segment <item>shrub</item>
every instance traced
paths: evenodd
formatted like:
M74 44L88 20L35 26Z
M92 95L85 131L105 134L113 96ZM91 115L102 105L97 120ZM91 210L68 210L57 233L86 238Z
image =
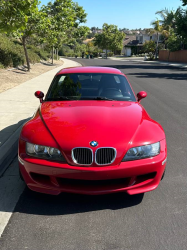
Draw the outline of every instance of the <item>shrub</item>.
M92 55L93 53L93 57L98 57L99 53L97 52L93 52Z
M28 45L27 48L31 50L35 53L43 60L47 61L49 59L50 55L48 52L43 49L39 48L36 47L32 45Z
M111 57L115 54L112 52L108 52L107 55L108 53L108 57Z
M28 55L30 63L34 64L35 63L39 63L40 62L40 58L37 54L32 51L33 50L28 49ZM26 61L25 62L26 64Z
M26 61L23 47L19 41L17 40L13 40L7 37L6 35L0 34L0 62L3 67L16 67L20 65L22 65L27 62ZM37 48L31 45L30 45L26 48L28 48L28 55L30 63L36 63L40 62L40 58L44 60L47 60L49 57L49 53L42 49Z
M18 65L22 65L24 62L24 57L23 50L20 45L15 45L13 42L4 35L2 34L0 34L0 63L4 65L4 67L8 67L8 66L12 67L17 67Z

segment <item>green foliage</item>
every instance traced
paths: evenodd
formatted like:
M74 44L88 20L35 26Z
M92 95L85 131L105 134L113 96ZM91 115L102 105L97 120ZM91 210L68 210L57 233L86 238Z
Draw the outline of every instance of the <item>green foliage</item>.
M176 27L177 25L176 32L177 34L182 37L184 43L187 42L187 31L186 33L187 29L187 9L178 8L177 12L176 13Z
M0 61L4 66L5 67L18 67L16 66L21 65L24 63L24 59L22 47L18 45L16 45L9 39L4 35L0 34Z
M111 57L115 54L112 52L108 52L108 56Z
M51 45L51 46L58 47L60 42L63 43L73 37L81 36L88 32L88 28L84 26L80 27L79 26L80 23L86 22L86 17L87 15L82 7L75 3L71 0L56 0L53 2L49 2L46 6L42 6L42 11L47 15L48 19L48 27L43 35L44 39L44 41Z
M24 53L22 45L20 45L19 41L15 42L15 40L8 37L6 35L0 34L0 62L3 66L4 67L16 67L20 65L24 65L25 64L25 60ZM45 51L41 49L33 47L34 46L28 46L28 51L29 59L30 63L35 63L40 62L40 58L42 59L46 58L47 59L49 57L48 52Z
M26 45L28 37L32 36L34 34L39 34L44 33L44 30L47 29L48 21L47 15L38 9L39 1L40 0L23 0L25 1L19 0L14 1L12 0L4 0L0 2L0 31L8 34L12 34L16 37L20 39L24 48L24 51L27 63L28 70L30 70L30 65L29 61L33 61L34 59L29 60ZM32 58L34 57L32 54Z
M154 54L156 50L156 46L157 47L154 41L145 41L145 43L143 45L143 51L149 54L150 60L153 60L154 58Z
M17 1L11 0L1 0L0 3L0 31L4 31L8 33L13 32L17 32L17 30L24 31L26 27L28 21L28 17L32 15L36 9L40 1L36 0L15 0Z
M182 0L183 4L183 6L186 6L187 4L187 0Z
M95 45L102 49L111 50L114 52L118 50L122 51L123 41L124 37L125 39L125 35L123 32L119 31L116 25L109 25L105 23L104 23L102 28L103 30L104 31L100 34L97 34L94 41Z
M39 56L40 59L43 60L47 61L49 59L50 55L48 52L40 48L34 47L36 46L28 45L27 48L30 49Z
M30 63L34 64L35 63L39 63L40 61L40 57L35 53L33 53L35 52L29 49L28 50L28 54ZM26 61L25 62L26 64Z
M180 37L178 36L173 32L169 37L167 41L167 48L172 52L177 51L181 49L181 41L182 41Z
M72 50L69 46L65 45L61 45L63 46L59 49L59 54L58 52L59 56L73 56L69 54L73 54L74 53L73 48Z
M29 53L32 58L28 58L27 47L26 45L28 40L32 37L37 38L40 43L46 43L51 47L59 48L63 41L67 41L74 37L84 37L89 31L88 27L84 26L79 26L79 24L86 21L86 14L83 8L76 3L71 0L56 0L47 4L47 6L43 6L39 9L40 0L0 0L0 32L10 33L21 40L24 50L28 68L29 71L30 67L29 61L38 61L38 57L34 56L34 54L30 52ZM37 55L42 59L46 60L48 56L45 52L36 48L34 50Z
M158 11L155 13L161 16L161 20L159 20L159 24L161 25L162 29L163 30L167 30L168 32L171 28L174 29L175 29L176 25L175 19L176 15L176 11L172 10L168 10L167 8L164 9L160 11Z
M156 48L156 45L154 41L145 41L145 43L143 45L143 51L147 53L151 52L154 53Z

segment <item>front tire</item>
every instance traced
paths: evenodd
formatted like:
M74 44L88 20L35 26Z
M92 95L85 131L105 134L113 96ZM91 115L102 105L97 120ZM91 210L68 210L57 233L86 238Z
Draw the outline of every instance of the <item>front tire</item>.
M161 179L162 181L165 175L165 169L164 172Z

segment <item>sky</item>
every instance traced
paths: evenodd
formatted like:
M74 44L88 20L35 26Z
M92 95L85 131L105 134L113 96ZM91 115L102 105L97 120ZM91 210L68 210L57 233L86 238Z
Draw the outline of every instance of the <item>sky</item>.
M83 24L89 27L97 27L101 28L104 23L113 24L118 26L118 28L138 29L149 28L151 27L150 23L156 19L155 12L164 9L165 7L170 10L174 9L175 10L182 5L181 0L72 0L82 6L87 14L87 23ZM42 4L46 5L50 0L40 0Z

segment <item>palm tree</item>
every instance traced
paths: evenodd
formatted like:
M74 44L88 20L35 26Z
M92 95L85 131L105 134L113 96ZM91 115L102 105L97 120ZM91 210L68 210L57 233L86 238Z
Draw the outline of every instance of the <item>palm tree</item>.
M159 34L162 33L163 33L164 29L163 31L163 27L164 26L160 25L160 20L156 19L158 20L156 20L152 22L151 21L151 26L152 24L153 28L149 29L146 30L146 33L150 35L150 36L154 34L155 32L157 36L156 45L157 43L156 48L155 55L155 59L157 59L158 53L159 38Z
M169 10L165 8L165 9L158 11L154 14L156 14L160 15L162 19L160 20L159 20L161 25L165 28L163 29L170 31L168 30L172 28L174 31L176 28L176 11L173 10L169 11Z

